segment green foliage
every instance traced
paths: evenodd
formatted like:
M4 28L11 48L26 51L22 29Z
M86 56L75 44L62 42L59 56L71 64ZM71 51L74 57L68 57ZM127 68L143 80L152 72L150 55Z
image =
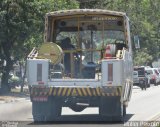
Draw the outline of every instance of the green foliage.
M61 10L74 9L79 8L79 5L77 1L75 0L40 0L35 2L37 6L38 8L39 6L39 11L43 16L47 13L49 12Z
M1 21L0 28L0 35L1 55L6 59L5 53L6 54L8 54L8 57L12 56L14 60L15 57L17 61L18 60L19 60L25 56L28 52L24 53L25 52L36 46L42 42L43 42L44 20L45 13L52 11L69 9L78 8L78 4L76 1L72 0L41 0L37 1L31 0L27 1L23 0L2 0L0 3L0 23ZM6 49L6 53L5 52Z
M1 0L0 3L0 61L6 61L6 66L3 66L3 62L0 62L0 68L3 74L2 77L2 86L6 86L8 83L9 73L10 71L13 67L13 65L16 61L25 59L28 54L34 46L40 45L43 41L44 21L45 13L52 11L64 9L78 8L79 7L77 1L73 0L21 0Z
M54 11L61 10L80 8L95 8L111 10L120 11L126 12L131 22L131 31L132 35L139 35L140 39L140 44L142 49L139 51L134 50L134 60L136 65L148 64L154 60L158 59L160 56L160 13L160 0L132 0L134 1L128 0L1 0L0 3L0 57L1 61L6 61L6 67L3 67L3 62L0 62L1 71L3 71L4 76L1 76L3 80L7 81L9 72L12 68L13 63L19 60L25 59L28 54L34 46L38 46L43 42L44 20L45 13Z
M153 58L152 57L152 56L147 53L147 49L143 49L139 51L135 51L134 58L134 64L135 66L139 66L148 65Z
M98 0L100 1L92 0L88 0L88 2L86 1L81 2L80 5L81 8L95 8L106 9L110 10L126 12L129 18L130 18L131 26L131 34L134 35L139 35L141 48L144 48L138 53L134 48L135 62L137 64L144 64L153 62L153 61L158 59L160 56L160 19L160 1L158 0ZM145 52L141 51L146 48L147 49L147 53L145 50ZM141 56L147 57L147 58L140 59L143 57ZM148 56L152 56L150 57L148 58Z

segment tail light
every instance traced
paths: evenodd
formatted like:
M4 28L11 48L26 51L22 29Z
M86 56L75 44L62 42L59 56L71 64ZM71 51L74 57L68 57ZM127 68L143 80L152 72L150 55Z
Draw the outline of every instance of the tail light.
M156 80L156 76L154 75L152 75L152 79L155 80Z
M37 83L40 85L44 85L44 82L40 81Z

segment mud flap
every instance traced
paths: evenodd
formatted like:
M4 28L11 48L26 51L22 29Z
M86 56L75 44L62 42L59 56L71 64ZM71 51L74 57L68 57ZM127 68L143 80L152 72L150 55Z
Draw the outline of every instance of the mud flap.
M35 122L40 122L55 121L61 114L61 105L58 103L56 102L58 102L57 99L53 99L52 97L52 101L50 98L48 102L34 102L33 100L32 105L32 113L34 121Z
M32 113L34 121L35 122L43 122L45 120L44 115L44 108L46 104L46 101L45 103L43 102L32 102Z
M99 114L102 116L107 118L108 117L111 119L108 121L123 121L123 106L120 101L120 97L115 97L111 96L113 97L101 97L101 101L99 109Z

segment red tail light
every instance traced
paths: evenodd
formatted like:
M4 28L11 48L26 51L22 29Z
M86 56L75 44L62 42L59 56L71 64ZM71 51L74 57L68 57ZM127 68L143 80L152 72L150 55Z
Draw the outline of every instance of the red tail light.
M44 85L44 82L40 81L37 83L40 85Z
M155 80L156 80L156 76L154 75L152 75L152 79Z

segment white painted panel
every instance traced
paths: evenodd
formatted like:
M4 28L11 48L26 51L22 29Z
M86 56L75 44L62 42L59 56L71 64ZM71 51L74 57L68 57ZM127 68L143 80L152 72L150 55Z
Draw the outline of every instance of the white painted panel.
M123 60L115 60L117 59L113 60L115 59L111 60L112 59L108 60L102 60L102 84L103 86L110 85L115 85L113 86L122 85L124 82L124 73ZM108 64L113 64L113 81L108 81Z
M37 64L42 64L42 82L44 82L44 84L47 84L48 80L48 74L49 64L49 60L39 59L28 59L27 62L27 78L29 85L33 85L38 84L37 81Z
M85 86L92 87L96 87L101 86L101 81L100 80L90 79L55 79L52 81L48 82L48 85L51 86L63 86L61 87L65 86L82 87L80 86L84 87L83 86L87 87Z

